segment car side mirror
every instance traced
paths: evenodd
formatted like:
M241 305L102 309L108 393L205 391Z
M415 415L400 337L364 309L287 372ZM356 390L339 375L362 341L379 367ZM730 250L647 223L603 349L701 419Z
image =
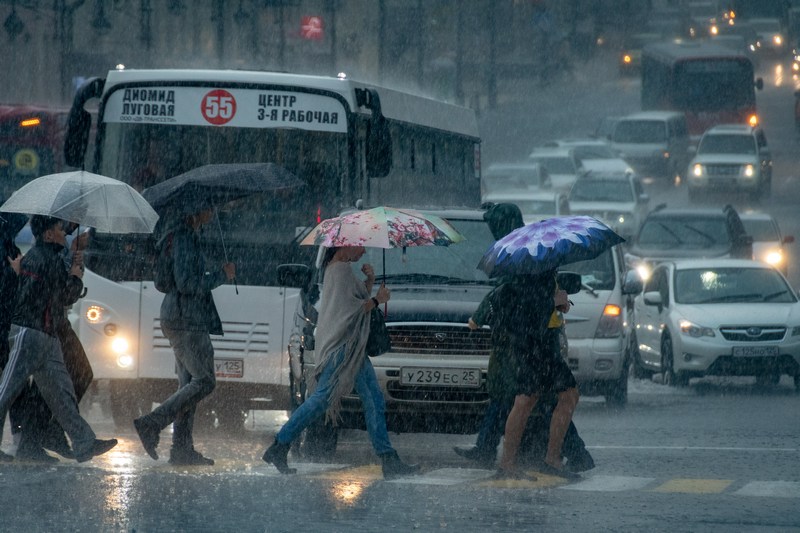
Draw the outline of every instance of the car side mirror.
M284 264L278 266L277 269L278 284L283 287L299 288L303 288L307 287L311 279L311 270L307 265L299 264Z
M755 86L757 90L762 90L764 86L764 83L762 78L760 77L758 78L757 78L755 82Z
M575 294L581 291L582 284L582 279L581 275L573 272L565 272L567 271L557 273L557 280L558 286L569 294Z
M644 302L646 305L655 306L663 306L663 303L660 291L651 291L649 292L645 292L643 296Z
M643 281L637 270L628 270L625 274L624 282L622 286L622 293L625 295L633 295L641 293L643 290Z

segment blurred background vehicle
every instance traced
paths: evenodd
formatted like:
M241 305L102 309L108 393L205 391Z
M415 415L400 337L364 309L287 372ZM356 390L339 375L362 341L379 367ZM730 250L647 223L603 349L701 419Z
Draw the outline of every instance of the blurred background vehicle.
M531 190L509 190L499 191L485 195L483 199L484 204L511 203L519 207L526 224L547 218L572 214L567 193L559 189L541 190L529 189Z
M690 378L711 375L755 376L760 384L777 384L782 374L793 376L796 387L800 387L800 305L794 290L777 270L760 262L750 260L714 258L716 259L672 261L659 265L645 285L644 292L635 299L639 348L638 373L662 372L664 384L682 386L688 384Z
M753 240L753 258L766 263L780 270L784 275L788 274L789 253L784 246L795 242L795 237L791 235L783 235L777 221L769 213L748 211L739 215L747 233Z
M662 39L660 33L637 33L626 36L623 41L619 56L619 73L622 75L638 75L641 68L641 61L642 49L647 45Z
M702 192L731 190L746 193L756 200L767 197L771 194L772 172L772 157L763 129L738 124L716 126L710 129L702 136L687 172L688 195L690 202L696 201Z
M749 25L757 32L758 40L756 46L759 53L779 56L783 54L788 50L786 34L779 18L753 18L748 20Z
M560 189L566 192L584 170L580 162L575 156L572 150L565 148L535 148L529 156L528 160L532 163L536 163L544 167L549 175L553 187Z
M624 160L619 152L611 146L607 139L600 138L567 138L547 142L542 145L543 148L569 148L586 171L615 172L633 172L632 167Z
M628 115L616 121L610 138L612 145L633 168L637 173L644 177L656 177L671 180L685 171L688 159L689 136L684 113L664 111L645 111Z
M570 208L574 214L583 214L593 216L602 220L623 237L629 239L635 236L648 211L649 197L644 191L640 178L636 175L631 173L598 173L591 171L576 181L569 193Z
M629 242L628 251L625 256L627 265L638 270L643 279L648 280L655 264L665 261L689 258L703 258L728 257L753 259L752 238L747 234L737 211L730 204L720 208L670 208L662 204L651 211L645 219L635 238Z
M496 163L489 166L481 175L481 196L495 192L516 189L526 189L530 188L543 189L548 189L552 187L552 182L546 168L538 163L526 162L518 163Z

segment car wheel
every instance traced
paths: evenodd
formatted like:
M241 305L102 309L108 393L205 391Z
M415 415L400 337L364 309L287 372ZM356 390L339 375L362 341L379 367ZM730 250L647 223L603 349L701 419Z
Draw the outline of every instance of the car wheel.
M670 335L665 335L661 344L661 359L663 378L663 384L670 386L682 387L688 384L688 379L684 372L676 372L674 368L674 358L672 341Z
M606 405L615 408L622 408L627 404L628 394L628 381L630 364L624 364L619 378L613 382L609 383L608 388L605 394Z

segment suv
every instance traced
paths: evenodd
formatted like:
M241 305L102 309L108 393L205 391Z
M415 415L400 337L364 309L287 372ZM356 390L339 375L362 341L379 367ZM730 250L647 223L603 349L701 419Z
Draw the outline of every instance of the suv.
M730 189L747 192L756 200L769 195L771 191L772 167L772 160L764 132L761 128L746 125L732 124L712 127L703 134L687 172L688 192L690 201L696 200L699 193L704 190L717 190Z
M752 259L753 251L753 239L746 231L737 211L730 204L720 208L669 208L664 203L649 213L630 246L625 258L628 265L637 269L644 280L648 279L654 265L663 261L690 258L730 257L735 258Z
M596 173L591 171L574 183L570 191L569 198L572 213L594 216L604 220L609 226L626 239L633 237L647 214L649 201L649 196L645 193L639 177L632 173Z
M688 151L690 140L684 113L660 111L647 111L632 114L618 119L615 123L609 137L613 147L619 151L624 159L642 176L656 176L671 179L685 171L688 160Z

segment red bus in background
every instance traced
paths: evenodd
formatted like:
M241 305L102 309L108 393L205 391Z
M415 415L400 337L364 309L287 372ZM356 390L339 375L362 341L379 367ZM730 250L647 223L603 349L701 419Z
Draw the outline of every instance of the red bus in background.
M69 109L54 109L30 105L12 105L0 104L0 199L5 200L16 190L36 177L61 171L67 169L64 157L64 140Z
M689 134L696 140L710 127L725 123L759 125L759 120L756 107L755 88L763 89L763 79L755 80L753 66L749 58L736 51L711 42L688 41L658 43L645 47L642 54L642 72L641 101L643 110L665 110L685 112Z

